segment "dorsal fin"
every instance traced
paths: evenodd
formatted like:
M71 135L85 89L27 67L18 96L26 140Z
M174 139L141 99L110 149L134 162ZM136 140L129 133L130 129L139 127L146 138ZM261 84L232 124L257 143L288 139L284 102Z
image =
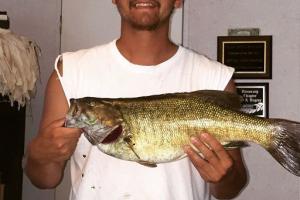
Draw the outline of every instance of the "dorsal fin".
M200 98L203 101L212 103L222 107L229 108L235 110L239 110L241 107L241 97L237 94L229 92L224 91L212 90L198 90L200 91L195 91L188 94L189 93L185 93L188 95L193 96Z

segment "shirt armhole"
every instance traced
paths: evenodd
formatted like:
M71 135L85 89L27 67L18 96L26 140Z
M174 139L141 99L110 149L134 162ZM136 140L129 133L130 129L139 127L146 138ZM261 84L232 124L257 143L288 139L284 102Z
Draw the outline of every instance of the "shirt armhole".
M63 60L63 56L61 55L60 55L56 58L55 62L55 66L54 67L58 77L61 84L67 100L69 106L70 106L70 102L69 98L70 99L68 94L66 90L63 76L64 72ZM61 69L59 69L59 66L61 66Z
M59 78L62 78L63 74L63 68L62 64L63 60L62 55L60 55L56 58L55 63L55 69L57 74ZM61 73L59 68L60 64L62 68L61 71Z

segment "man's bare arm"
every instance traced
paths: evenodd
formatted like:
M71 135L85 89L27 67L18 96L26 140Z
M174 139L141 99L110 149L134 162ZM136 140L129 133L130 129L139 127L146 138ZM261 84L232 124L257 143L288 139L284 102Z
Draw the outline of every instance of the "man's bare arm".
M223 147L218 140L208 133L202 133L197 136L191 138L191 141L196 148L202 153L203 157L199 156L199 153L194 150L189 146L186 147L185 150L188 156L195 167L203 179L210 184L211 194L217 198L222 199L229 199L235 197L242 189L245 185L247 181L247 177L241 154L240 149L238 149L227 151ZM235 92L235 88L232 80L227 86L226 91Z
M63 176L64 169L66 162L74 152L79 138L81 134L81 130L78 129L64 128L64 119L68 108L68 104L56 72L53 72L48 82L45 96L43 116L42 117L38 134L30 143L27 148L26 157L25 172L33 184L40 188L54 188L60 183Z
M245 168L240 149L239 148L231 150L227 150L228 153L232 159L232 167L229 172L223 179L216 183L210 183L210 190L213 196L219 199L226 199L233 198L238 195L241 190L243 189L247 182L247 172ZM225 89L225 91L236 93L236 89L235 86L234 81L231 80Z

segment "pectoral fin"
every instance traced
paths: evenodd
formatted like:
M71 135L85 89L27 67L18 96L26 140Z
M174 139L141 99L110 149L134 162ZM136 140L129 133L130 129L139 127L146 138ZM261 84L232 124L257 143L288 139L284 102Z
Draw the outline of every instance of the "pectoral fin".
M134 143L132 141L130 136L126 137L125 136L124 140L127 144L128 146L137 158L138 159L137 163L138 163L145 166L150 167L152 168L157 167L156 163L152 163L147 161L141 160L140 156L137 153L134 149Z

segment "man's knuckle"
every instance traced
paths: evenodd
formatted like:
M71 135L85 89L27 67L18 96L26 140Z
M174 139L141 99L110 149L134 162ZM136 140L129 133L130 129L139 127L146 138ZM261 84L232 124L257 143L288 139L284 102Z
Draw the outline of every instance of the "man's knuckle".
M214 151L217 153L220 153L225 151L223 147L221 146L217 146Z
M216 157L214 153L210 151L211 152L207 152L207 154L205 156L205 160L210 160L208 161L215 159L215 157Z
M207 167L207 163L203 160L197 156L198 157L193 160L192 161L194 165L198 170L199 171L204 171Z
M60 151L63 149L64 145L64 143L60 141L56 141L55 140L54 145L56 148L57 149Z
M227 159L224 163L224 165L227 170L231 168L233 165L233 161L229 159Z
M217 183L221 181L224 176L224 175L219 173L219 174L214 177L215 184L216 183Z
M60 134L58 134L56 129L52 129L50 130L46 133L48 138L51 140L52 140L56 141L59 137Z
M227 169L223 169L225 170L221 170L220 173L219 171L220 177L224 177L227 173Z
M63 156L69 155L69 151L70 152L68 148L64 147L65 148L61 148L60 151L61 155L65 155Z
M208 182L215 184L219 182L219 179L215 177L216 178L210 178L212 179Z
M196 165L199 170L203 170L205 167L205 163L197 163Z

